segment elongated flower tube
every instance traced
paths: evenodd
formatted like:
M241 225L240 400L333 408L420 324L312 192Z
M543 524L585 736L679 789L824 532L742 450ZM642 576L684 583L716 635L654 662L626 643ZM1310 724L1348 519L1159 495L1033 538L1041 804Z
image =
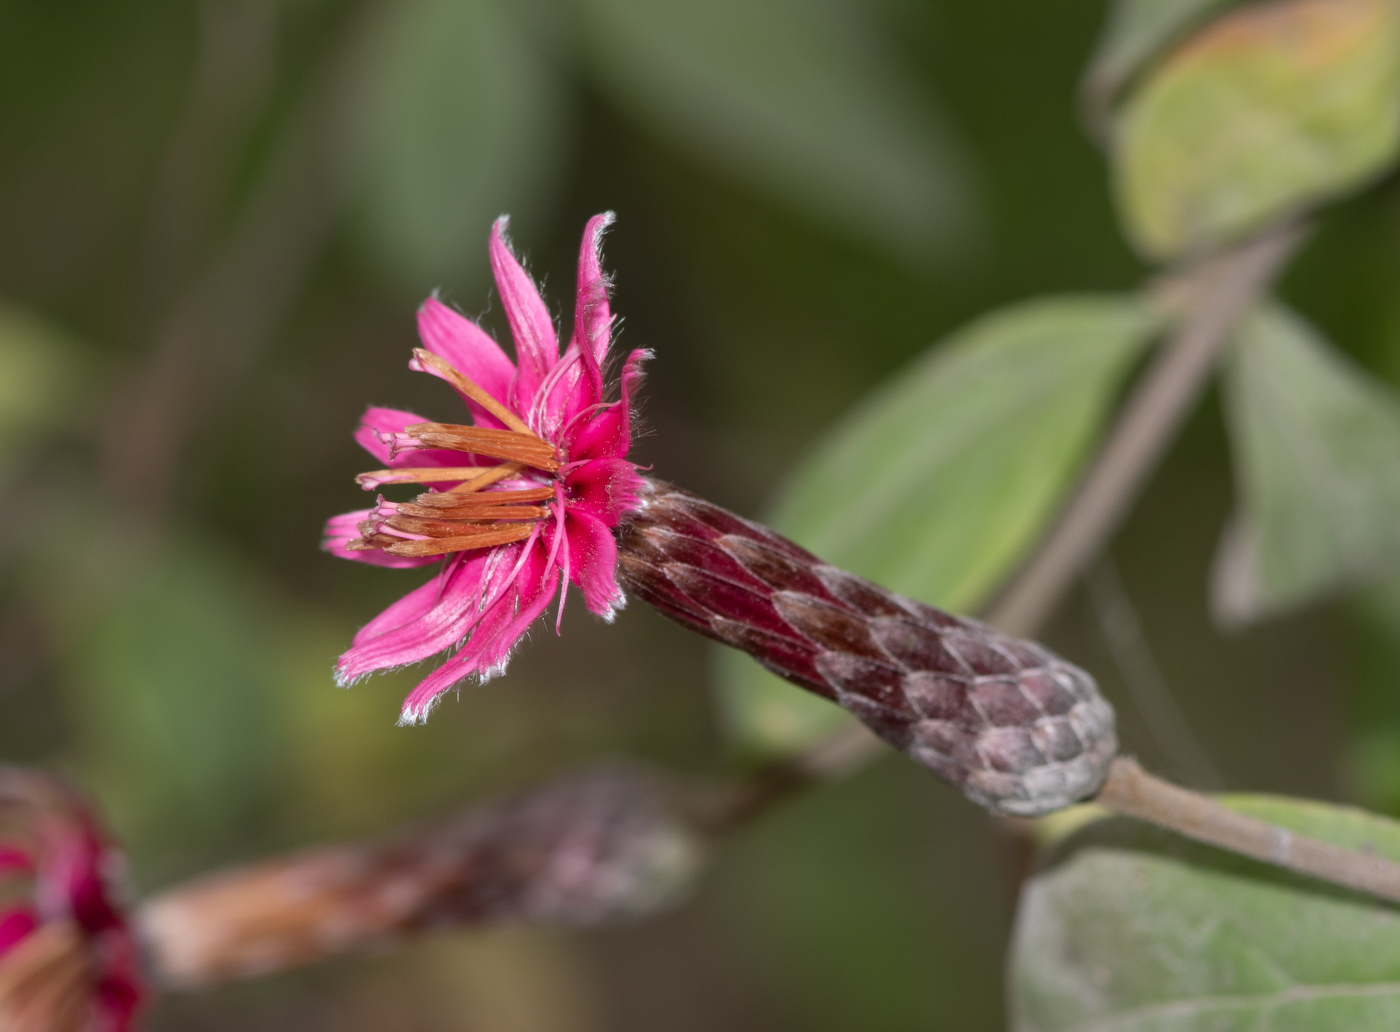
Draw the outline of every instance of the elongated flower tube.
M896 594L829 565L774 532L663 482L648 480L637 512L619 534L621 581L627 589L683 625L750 654L771 671L846 708L880 736L996 813L1025 816L1041 815L1095 794L1103 783L1117 749L1113 711L1089 675L1035 643L1010 638L977 621L952 615Z
M626 766L578 773L516 795L477 806L448 821L381 841L316 849L210 875L166 891L143 906L137 919L158 982L169 988L193 988L294 967L339 954L376 947L429 931L507 923L581 927L650 915L680 899L698 871L703 852L699 838L673 810L660 784L644 772Z
M648 352L633 350L622 365L616 397L610 399L603 375L611 347L612 321L600 247L611 213L588 221L580 253L573 333L562 355L550 312L504 237L505 219L496 222L489 244L494 275L515 345L515 363L475 324L431 297L417 313L422 344L409 367L439 377L455 388L471 414L471 424L436 423L402 410L373 407L366 412L355 439L383 465L356 478L367 491L406 483L423 491L405 502L379 498L375 507L334 517L327 525L323 547L342 557L390 567L433 567L433 576L362 628L336 666L337 679L347 685L369 674L450 653L404 700L401 723L420 723L446 691L472 675L484 680L503 671L514 646L558 595L560 624L567 584L577 585L586 608L610 621L625 599L615 577L616 547L612 532L634 508L641 479L626 457L631 445L631 398Z
M781 536L662 482L647 480L628 462L630 399L645 352L634 351L623 366L619 400L605 403L600 369L609 348L611 320L597 242L609 216L590 221L581 254L574 335L561 358L545 306L496 227L491 242L493 266L516 344L518 368L476 326L431 300L419 312L424 344L413 365L451 381L473 409L474 426L435 424L396 410L371 409L356 437L387 466L359 478L367 488L407 481L431 486L416 498L334 518L327 529L327 547L349 557L387 565L441 564L436 577L367 624L338 665L341 681L457 648L405 701L403 721L421 720L441 693L466 676L498 673L512 648L566 580L580 584L587 608L609 617L623 600L618 577L630 591L693 630L748 652L777 674L842 705L884 738L996 813L1042 814L1095 794L1117 749L1113 712L1090 676L1036 644L1007 637L980 622L944 613L829 566Z
M135 945L120 910L111 899L110 881L119 857L104 839L84 801L62 783L39 773L15 768L0 768L0 1030L15 1032L129 1032L142 996Z

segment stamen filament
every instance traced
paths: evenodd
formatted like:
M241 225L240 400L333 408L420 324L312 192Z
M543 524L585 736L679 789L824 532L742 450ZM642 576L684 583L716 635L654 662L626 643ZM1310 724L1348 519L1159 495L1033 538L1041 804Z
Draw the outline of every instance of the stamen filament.
M524 505L470 505L450 508L423 506L412 503L397 503L396 513L402 516L446 521L463 520L489 521L495 519L540 519L548 515L544 507Z
M488 519L461 521L441 519L421 518L409 515L396 515L388 517L383 521L383 526L406 533L436 537L454 537L473 530L473 524L484 526L494 526L492 520L503 519L513 521L523 520L536 521L543 517L545 511L529 507L505 507L507 515L494 515Z
M547 500L554 497L554 489L545 485L544 487L524 489L509 489L490 492L476 496L463 497L463 492L456 490L449 492L427 492L414 499L414 504L425 507L442 508L457 508L461 507L524 503Z
M402 557L414 558L445 554L477 548L486 547L518 541L530 536L537 524L533 522L485 527L456 537L423 540L403 540L383 549L386 553Z
M443 494L465 494L478 491L483 488L520 472L524 469L524 464L517 462L508 462L492 467L482 468L482 472L477 476L450 489Z
M501 474L490 480L483 479L483 474L491 473L502 468L501 466L491 467L468 466L464 467L410 467L372 471L360 474L354 479L367 490L383 484L396 483L425 483L462 481L475 485L480 481L480 487L509 474ZM517 469L521 468L520 463L508 463ZM473 486L468 490L476 490L478 486Z
M530 427L523 421L482 388L469 379L449 363L428 351L419 348L414 350L414 356L419 362L436 370L454 387L475 401L512 430L525 434L531 434Z
M553 446L533 435L517 433L513 431L435 423L423 423L407 427L403 432L427 447L451 449L524 463L551 472L560 468L554 456Z

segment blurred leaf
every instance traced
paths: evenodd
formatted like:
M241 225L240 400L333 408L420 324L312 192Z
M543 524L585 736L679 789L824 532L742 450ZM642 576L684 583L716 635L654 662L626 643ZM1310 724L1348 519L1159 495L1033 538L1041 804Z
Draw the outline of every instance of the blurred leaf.
M85 783L92 785L135 856L146 854L183 866L233 848L247 850L246 838L280 786L277 707L281 683L278 599L210 545L191 538L174 545L123 581L79 646L75 713L84 747Z
M1116 819L1098 822L1071 838L1023 889L1010 960L1010 991L1016 1032L1064 1032L1093 1029L1151 1032L1243 1032L1263 1029L1314 1032L1400 1028L1400 908L1187 840L1141 823ZM1400 861L1400 824L1359 810L1278 797L1240 796L1222 800L1238 810L1311 836Z
M1400 26L1394 0L1278 0L1230 12L1199 33L1155 70L1125 103L1114 148L1115 190L1128 233L1145 253L1162 260L1217 246L1295 212L1346 193L1383 171L1393 161L1400 139Z
M1085 91L1098 108L1097 114L1103 114L1116 96L1143 67L1191 28L1203 22L1206 17L1240 0L1115 0L1111 7L1108 19L1085 74Z
M647 121L653 128L728 173L756 185L809 216L888 249L913 263L951 254L971 229L970 185L963 158L928 95L899 70L857 1L837 0L579 0L586 17L588 51L595 74L617 104Z
M1004 945L1005 871L993 860L998 846L980 812L910 763L884 761L852 778L808 794L734 835L708 895L723 907L723 961L765 1005L758 1027L809 1032L957 1032L1003 1028L1000 974Z
M1226 404L1238 486L1237 510L1218 550L1212 584L1213 608L1219 621L1239 625L1297 607L1322 596L1400 568L1400 398L1325 342L1297 316L1276 305L1256 312L1244 324L1226 370Z
M810 454L786 484L775 508L773 526L826 560L910 596L955 611L974 611L1022 557L1052 516L1110 410L1122 380L1159 325L1156 317L1137 297L1104 295L1035 299L983 317L934 348L858 407ZM744 749L785 754L801 748L848 719L840 709L773 676L737 652L720 652L722 697L733 734Z
M33 435L74 421L78 389L86 385L82 355L67 335L40 317L17 307L0 302L0 478L4 477L8 467L32 445Z
M420 293L445 282L459 282L485 268L487 235L492 221L501 213L529 214L557 186L565 152L564 97L548 62L514 22L512 7L494 0L407 0L386 6L366 37L368 57L361 109L353 129L365 179L361 221L375 262L395 281Z
M1358 593L1345 608L1347 673L1346 706L1350 733L1346 748L1344 770L1348 794L1368 807L1385 812L1400 813L1400 693L1395 690L1400 681L1400 577L1392 577Z

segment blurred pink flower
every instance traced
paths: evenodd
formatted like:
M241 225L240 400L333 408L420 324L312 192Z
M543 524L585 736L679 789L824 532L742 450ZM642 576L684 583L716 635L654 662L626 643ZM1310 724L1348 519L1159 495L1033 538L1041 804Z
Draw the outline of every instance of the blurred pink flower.
M92 813L74 790L42 774L16 768L0 768L0 1026L94 1029L98 1032L128 1032L142 997L136 948L123 914L110 898L108 880L121 858L105 841Z
M631 443L630 397L649 352L632 351L621 368L619 399L606 401L603 369L612 339L607 280L601 268L601 236L614 217L609 213L589 220L581 246L573 334L562 356L549 310L504 238L505 218L496 223L490 239L491 264L515 344L516 364L474 323L430 297L418 311L418 328L424 347L416 350L410 368L440 377L456 388L472 415L472 425L433 423L409 412L373 406L366 411L355 439L387 467L356 478L366 490L406 482L429 487L410 502L388 502L381 494L375 507L334 517L327 523L323 547L345 558L392 567L439 566L434 578L396 602L363 628L336 664L337 680L345 686L371 673L453 653L409 694L402 707L400 723L421 723L444 692L471 675L484 680L503 671L513 648L559 591L559 620L569 580L578 586L587 609L610 620L625 600L616 580L617 550L611 531L636 507L641 478L626 457Z

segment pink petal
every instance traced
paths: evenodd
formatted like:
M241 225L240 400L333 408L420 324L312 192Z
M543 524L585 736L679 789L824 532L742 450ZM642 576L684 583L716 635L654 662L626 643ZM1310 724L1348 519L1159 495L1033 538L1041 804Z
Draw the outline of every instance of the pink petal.
M21 906L0 913L0 956L2 956L38 928L39 922L36 914L31 907Z
M418 311L419 334L426 349L442 358L503 404L509 404L510 388L516 374L516 368L497 343L475 323L444 305L434 297L429 297ZM500 428L503 424L475 402L464 396L477 425ZM421 370L438 375L434 369Z
M580 588L586 607L592 612L610 620L624 603L624 596L616 581L617 545L610 530L600 520L588 515L570 510L566 520L565 529L568 539L572 581Z
M390 462L388 445L380 437L403 431L406 426L430 421L409 411L377 406L371 406L366 409L354 433L354 439L381 464L387 466Z
M642 481L633 464L622 459L599 459L586 462L569 473L564 480L569 512L580 512L594 517L609 527L616 527L627 514L636 510L638 504L637 497Z
M420 661L454 645L463 638L480 616L483 594L491 553L502 549L519 548L518 543L476 553L459 553L436 578L393 605L358 633L351 646L338 660L336 674L339 683L348 684L370 673Z
M557 590L558 578L557 571L544 569L545 546L538 538L534 540L509 588L492 603L472 632L469 641L456 653L419 683L404 701L400 719L401 724L421 723L444 693L469 676L478 675L485 679L502 672L512 650L534 621L539 618Z
M394 602L358 631L351 642L355 645L361 644L390 631L410 624L427 614L438 603L442 590L444 578L448 571L447 566L425 583Z
M380 550L347 550L345 546L350 541L361 537L357 525L374 513L376 509L365 509L342 514L330 518L325 525L321 547L325 551L342 558L367 564L390 568L415 568L441 562L441 557L410 558L390 555Z
M430 421L412 412L377 406L371 406L366 410L354 434L354 439L382 465L391 468L437 466L460 466L477 464L475 459L460 452L442 449L417 449L401 452L391 460L389 444L383 439L404 431L407 426Z
M528 410L532 405L539 387L558 360L559 348L551 317L534 283L511 251L504 235L508 217L503 216L494 224L490 242L490 257L494 275L516 347L518 367L513 400L516 410Z
M569 461L605 458L623 458L631 448L631 419L630 396L641 376L641 364L652 355L647 350L634 350L626 361L621 378L621 400L605 408L596 415L581 422L579 426L568 434L564 446Z
M530 412L530 420L546 440L558 440L561 429L574 414L593 404L600 395L595 393L591 380L587 377L576 344L571 342L560 360L546 378L536 395L535 403Z
M587 385L575 392L567 411L568 419L603 400L603 381L601 366L610 344L611 315L608 297L608 282L601 267L601 246L602 234L615 218L611 212L591 218L585 230L581 247L577 278L574 333L568 350L579 355Z
M614 212L606 212L590 219L585 229L579 257L575 315L575 338L584 348L585 354L591 355L595 367L600 366L606 355L610 341L611 317L608 295L609 282L602 269L601 258L602 236L615 220Z
M126 939L116 944L108 944L107 953L116 955L106 957L106 969L99 978L95 988L96 1032L134 1032L143 992L137 954Z
M0 877L17 872L30 872L33 868L33 863L28 851L15 847L0 845Z

